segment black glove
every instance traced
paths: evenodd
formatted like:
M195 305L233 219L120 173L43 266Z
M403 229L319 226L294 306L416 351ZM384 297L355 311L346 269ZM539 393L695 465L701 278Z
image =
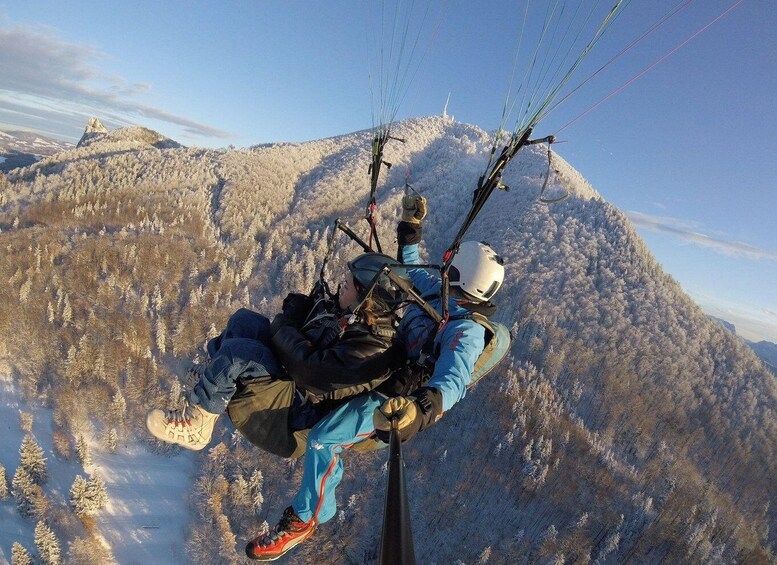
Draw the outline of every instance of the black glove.
M422 413L420 427L419 431L426 429L439 420L443 414L443 400L441 391L432 387L420 387L410 395L420 407Z
M399 247L406 245L421 243L423 230L421 223L413 223L402 221L397 225L397 239Z
M313 307L313 302L311 298L305 295L298 293L291 293L286 296L283 302L282 310L284 315L290 323L298 327L302 325Z
M397 240L400 247L399 258L401 261L401 247L407 245L420 243L422 236L422 222L427 214L427 202L425 198L421 196L405 195L402 201L402 216L397 228Z

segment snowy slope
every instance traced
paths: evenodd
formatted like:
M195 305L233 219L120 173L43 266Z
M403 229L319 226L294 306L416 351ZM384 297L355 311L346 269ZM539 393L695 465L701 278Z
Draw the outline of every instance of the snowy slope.
M108 506L95 516L100 535L120 564L188 563L180 547L188 520L187 508L193 460L192 454L186 453L171 457L155 455L136 443L120 446L116 453L107 452L99 443L90 442L92 463L84 470L77 460L62 460L54 454L51 443L52 411L20 401L20 394L10 379L2 378L0 382L0 420L3 432L0 436L0 462L5 468L10 483L19 461L19 449L24 433L20 426L19 416L20 410L34 414L33 436L44 450L47 458L49 478L43 490L55 505L67 505L70 488L76 475L97 475L106 482L109 500ZM0 563L10 562L11 545L17 541L34 554L33 531L37 520L21 518L16 510L14 498L0 502Z
M173 457L154 455L137 443L121 446L117 453L110 453L93 446L92 464L87 467L87 471L98 475L105 480L109 497L109 504L97 517L100 533L109 545L116 560L123 565L161 563L175 564L188 562L182 544L188 522L188 497L191 491L191 479L194 458L192 453L181 453Z
M46 156L52 155L72 147L72 144L42 137L33 133L21 131L10 131L6 132L0 131L0 171L7 171L19 167L27 166Z
M43 137L37 134L21 131L0 131L0 153L15 151L23 153L30 153L38 155L51 155L60 151L73 147L72 144Z
M14 384L4 373L0 374L0 448L0 463L5 467L9 486L19 462L19 448L25 433L21 428L19 416L21 411L32 413L34 418L33 435L39 445L43 448L47 461L49 478L44 490L53 499L63 504L66 499L76 474L83 473L78 462L60 460L54 456L51 443L52 411L28 405L20 400L20 395ZM13 496L8 499L0 502L0 512L2 516L0 523L0 563L5 559L9 563L12 542L20 542L29 552L34 552L33 533L35 523L32 519L26 520L21 518L17 512Z

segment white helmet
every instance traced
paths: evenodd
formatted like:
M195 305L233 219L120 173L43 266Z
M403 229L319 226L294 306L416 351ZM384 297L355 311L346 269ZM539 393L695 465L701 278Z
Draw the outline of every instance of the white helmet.
M449 283L451 287L458 287L476 302L484 302L490 300L499 289L504 279L504 260L487 244L482 242L468 241L461 244L458 252L454 257L449 270Z

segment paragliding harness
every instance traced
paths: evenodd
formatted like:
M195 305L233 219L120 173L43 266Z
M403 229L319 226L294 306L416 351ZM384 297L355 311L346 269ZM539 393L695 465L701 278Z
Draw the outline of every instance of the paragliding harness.
M482 378L491 372L504 358L509 350L512 338L508 329L502 324L491 320L481 313L473 311L467 314L453 316L449 316L448 321L467 319L471 320L484 327L485 331L484 349L476 360L467 388L471 388ZM440 343L436 341L436 332L430 332L418 359L415 363L421 372L421 381L420 386L424 385L434 372L434 368L440 353Z
M393 271L388 264L375 277L367 291L375 284L381 275L387 276L410 297L408 302L416 303L436 323L430 330L421 348L421 352L417 360L409 362L402 368L406 373L400 378L396 378L394 383L389 382L378 390L392 396L404 396L426 383L431 376L440 353L440 344L436 339L443 327L441 314L429 304L429 300L440 297L436 294L421 296L412 285ZM477 359L467 387L469 389L490 372L503 360L509 350L512 338L508 329L502 324L491 320L480 312L471 310L467 313L447 317L446 323L455 320L469 319L483 326L485 330L484 348ZM434 265L412 265L413 268L440 268Z

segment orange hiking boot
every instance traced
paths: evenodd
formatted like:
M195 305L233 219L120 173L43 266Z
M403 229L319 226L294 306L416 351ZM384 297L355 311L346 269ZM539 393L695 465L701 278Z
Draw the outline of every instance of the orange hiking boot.
M272 532L262 537L257 537L246 545L246 553L249 558L260 561L272 561L277 559L312 536L316 528L316 523L314 519L303 523L291 506L284 511L283 516Z

